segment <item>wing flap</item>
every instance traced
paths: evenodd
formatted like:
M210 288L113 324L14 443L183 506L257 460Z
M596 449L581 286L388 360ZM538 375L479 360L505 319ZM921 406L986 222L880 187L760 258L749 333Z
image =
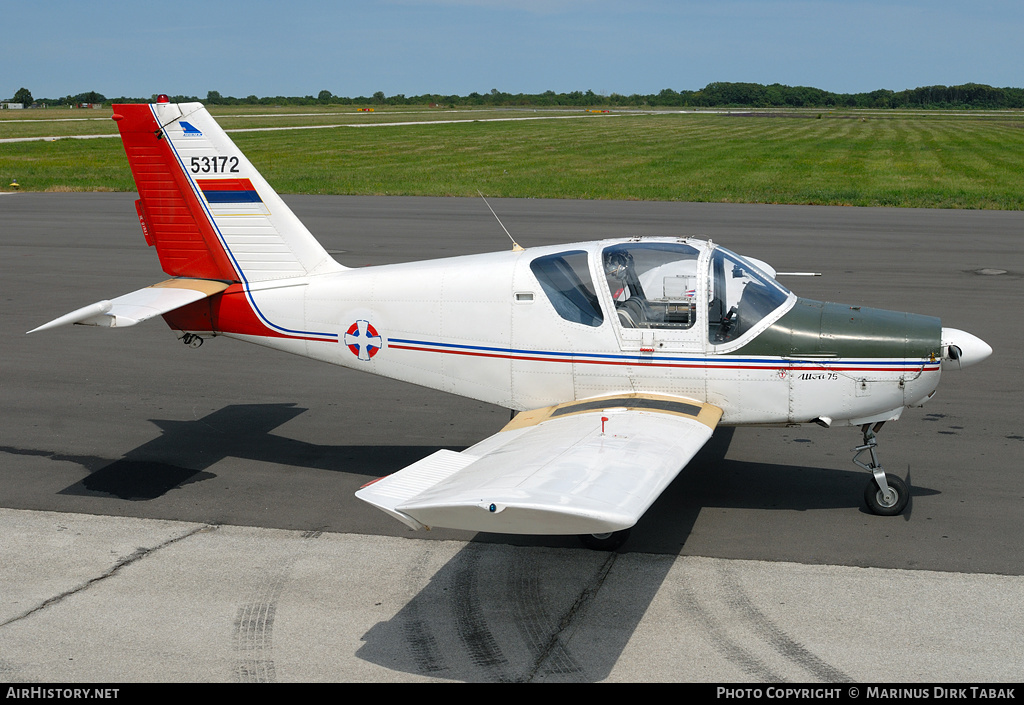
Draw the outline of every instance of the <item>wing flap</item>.
M69 324L88 325L107 327L128 327L223 291L230 285L222 281L195 279L172 279L108 300L100 301L59 317L28 332L29 334Z
M645 395L628 395L563 405L520 415L501 432L462 452L440 451L455 457L445 457L449 472L437 473L437 454L360 490L356 495L414 527L441 527L514 534L580 534L609 532L631 527L707 441L722 413L718 408L690 401ZM400 495L391 489L400 485L408 489Z

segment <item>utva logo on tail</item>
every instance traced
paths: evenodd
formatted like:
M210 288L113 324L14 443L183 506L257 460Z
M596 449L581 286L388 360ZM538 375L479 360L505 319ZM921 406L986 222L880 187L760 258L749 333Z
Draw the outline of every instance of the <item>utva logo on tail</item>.
M870 473L864 501L875 514L900 514L910 491L903 479L884 472L878 459L877 434L883 424L932 398L944 368L960 369L985 359L992 349L979 338L926 316L802 299L778 282L771 267L704 240L688 238L634 238L568 244L348 270L326 252L199 103L173 104L163 98L153 105L115 105L115 116L140 197L135 205L146 242L153 247L169 280L62 315L32 332L68 323L123 328L160 315L186 344L224 336L488 402L519 412L503 430L462 452L442 450L361 489L356 495L414 529L436 527L523 534L578 534L592 547L613 549L720 425L807 424L860 427L863 436L854 461Z

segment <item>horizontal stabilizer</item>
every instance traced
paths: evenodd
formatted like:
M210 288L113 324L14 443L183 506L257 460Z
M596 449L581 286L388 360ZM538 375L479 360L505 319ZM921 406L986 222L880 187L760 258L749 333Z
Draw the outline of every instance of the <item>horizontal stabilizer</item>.
M197 279L173 279L109 300L100 301L57 318L28 332L29 334L69 324L88 325L107 327L128 327L224 291L230 285L220 281Z
M502 431L463 452L440 451L396 473L363 487L355 495L414 528L434 527L516 534L596 534L631 528L710 437L722 413L717 407L679 398L632 394L565 404L520 414Z

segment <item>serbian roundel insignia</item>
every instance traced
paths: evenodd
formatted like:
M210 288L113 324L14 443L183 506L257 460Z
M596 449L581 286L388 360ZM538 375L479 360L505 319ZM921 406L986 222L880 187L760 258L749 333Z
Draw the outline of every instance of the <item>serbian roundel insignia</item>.
M382 338L371 324L365 320L358 320L349 327L344 336L344 342L357 358L364 361L368 361L375 356L383 346Z

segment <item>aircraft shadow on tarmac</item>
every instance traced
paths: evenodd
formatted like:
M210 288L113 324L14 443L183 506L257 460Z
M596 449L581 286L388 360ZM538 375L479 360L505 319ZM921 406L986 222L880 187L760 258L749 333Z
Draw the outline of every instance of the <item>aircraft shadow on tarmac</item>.
M90 474L59 491L58 495L99 498L105 497L138 502L156 501L173 491L217 477L212 468L225 459L235 458L279 465L285 470L330 471L358 477L348 484L357 487L365 481L396 471L438 450L440 446L377 445L328 445L296 440L272 432L308 410L290 403L228 405L201 418L187 421L151 419L161 432L159 436L131 450L112 462L108 458L4 447L0 451L20 455L43 455L53 460L77 462ZM677 554L683 548L700 511L714 508L781 510L841 509L859 505L866 479L865 472L733 460L725 458L736 429L721 428L635 526L627 548L636 551ZM478 533L473 540L480 543L559 547L576 546L574 537L536 537ZM330 501L324 512L343 512L364 506L346 491L326 498L309 497L309 502ZM312 474L290 474L289 493L316 492L302 483ZM221 507L233 499L220 493L208 501ZM933 490L912 486L912 497L937 493ZM262 526L267 517L258 515L243 523ZM316 530L333 529L320 525L299 528ZM95 510L118 514L114 506ZM212 520L201 516L189 516L189 520ZM431 538L449 537L438 531ZM907 508L904 518L909 518L913 506Z
M478 533L442 566L431 565L427 548L423 560L408 566L409 582L422 587L391 619L377 624L364 635L358 657L385 667L419 675L466 681L592 681L607 678L666 578L674 561L657 562L640 576L623 576L622 567L615 570L615 580L630 580L628 602L615 601L614 629L602 627L599 634L577 633L571 625L594 623L580 618L588 608L602 609L595 597L624 552L660 553L675 556L683 552L701 512L718 508L795 511L850 508L858 503L866 480L864 472L732 460L725 458L736 430L722 427L643 517L620 554L559 548L578 547L575 537L512 536ZM433 447L323 445L290 439L273 431L308 410L293 404L228 405L197 420L152 420L162 433L115 460L0 447L8 453L38 455L82 464L91 474L57 493L87 498L156 502L169 492L216 477L214 466L231 456L289 468L336 472L365 478L396 471L438 449ZM309 502L331 502L326 511L345 512L361 504L352 496L308 497ZM210 507L235 500L219 492ZM935 494L933 490L914 488L913 495ZM302 484L289 486L289 492L303 492ZM254 513L253 525L263 525Z
M226 458L257 461L292 468L339 472L371 479L392 473L438 450L440 446L377 445L328 445L296 440L272 432L308 410L293 403L228 405L201 418L189 421L150 419L161 431L159 436L131 450L115 461L93 456L77 456L1 447L7 453L45 455L52 459L77 462L91 473L58 493L64 495L109 496L132 501L156 500L173 490L216 477L210 469ZM717 433L651 507L634 530L630 543L634 550L653 550L676 553L684 543L699 512L712 507L772 510L801 510L843 508L858 504L867 477L864 472L732 460L725 458L736 429L727 427ZM564 541L479 533L477 541L533 545L564 546ZM933 490L913 487L912 496L934 494ZM352 497L341 503L363 506ZM292 490L302 492L301 484Z
M440 448L427 446L340 446L322 445L291 439L271 432L308 410L291 404L228 405L200 419L187 421L150 419L162 431L160 436L128 452L121 458L93 470L88 476L63 490L61 494L93 496L99 494L137 501L154 500L178 487L216 477L207 470L226 458L250 459L286 466L356 473L365 467L367 477L374 478L386 472L394 472ZM92 457L54 456L55 459L76 461L88 468L94 467L100 459Z

